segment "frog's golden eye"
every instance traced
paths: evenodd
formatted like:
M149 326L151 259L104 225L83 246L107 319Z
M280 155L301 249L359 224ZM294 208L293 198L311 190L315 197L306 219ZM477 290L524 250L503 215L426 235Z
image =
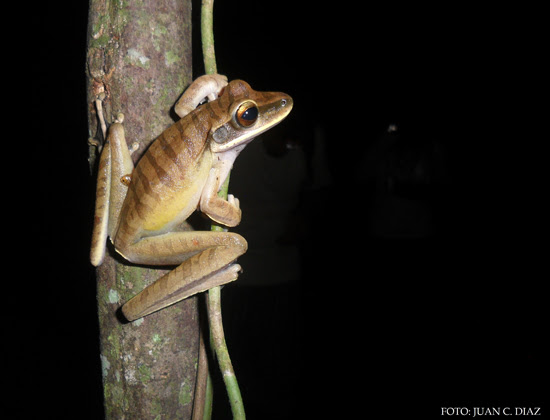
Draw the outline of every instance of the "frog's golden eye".
M238 124L243 127L249 127L253 125L256 121L258 117L259 112L257 107L254 102L249 101L245 102L238 107L235 115L235 119Z

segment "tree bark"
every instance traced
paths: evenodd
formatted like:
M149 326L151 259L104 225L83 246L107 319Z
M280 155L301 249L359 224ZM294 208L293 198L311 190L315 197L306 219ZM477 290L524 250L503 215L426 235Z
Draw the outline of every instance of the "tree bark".
M133 157L136 161L156 137L173 122L172 106L191 81L191 0L90 0L87 61L89 117L90 138L101 139L95 102L98 95L104 96L103 105L105 118L110 123L121 111L124 115L124 126L128 143L139 142L140 147ZM105 414L107 419L190 419L192 412L199 344L199 332L197 299L191 298L132 323L126 323L120 314L121 305L159 277L164 271L134 266L124 261L109 249L104 262L97 270L97 295L100 332ZM93 167L97 153L95 147L90 147L90 162Z

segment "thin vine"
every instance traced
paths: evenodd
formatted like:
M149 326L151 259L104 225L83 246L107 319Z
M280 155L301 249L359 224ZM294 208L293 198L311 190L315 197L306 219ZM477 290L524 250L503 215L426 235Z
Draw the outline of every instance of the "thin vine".
M208 314L210 327L211 341L214 349L218 364L222 373L229 399L234 420L245 420L245 413L242 398L225 340L222 320L221 305L221 287L214 287L208 291ZM206 74L216 74L217 70L214 45L213 26L213 4L214 0L202 0L201 17L201 32L203 56ZM219 197L226 199L228 194L229 175L218 193ZM216 224L212 224L211 231L223 231L223 228ZM205 414L205 418L209 418L209 414ZM211 394L209 398L211 403ZM205 413L209 411L205 409Z
M203 59L205 67L205 74L213 74L217 73L217 69L216 62L214 45L213 26L213 6L214 0L202 0L201 15L201 39L202 43Z

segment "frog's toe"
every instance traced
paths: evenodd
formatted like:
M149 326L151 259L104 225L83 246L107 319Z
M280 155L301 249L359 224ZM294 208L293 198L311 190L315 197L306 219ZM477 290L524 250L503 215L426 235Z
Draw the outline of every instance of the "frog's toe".
M236 208L240 209L240 203L239 199L234 196L235 195L229 194L228 193L228 197L227 201L231 204L235 206Z

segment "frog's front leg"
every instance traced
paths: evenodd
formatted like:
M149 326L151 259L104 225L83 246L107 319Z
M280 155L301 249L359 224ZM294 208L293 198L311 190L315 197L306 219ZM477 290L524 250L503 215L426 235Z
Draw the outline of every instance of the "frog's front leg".
M190 296L227 283L237 279L240 266L232 263L235 259L246 252L247 246L246 240L236 233L224 232L189 232L174 232L162 235L144 238L132 245L126 247L114 246L130 261L141 264L167 265L176 264L181 264L149 286L123 306L122 310L126 318L131 321L137 319L175 303Z
M206 97L210 100L214 100L227 84L227 77L219 74L213 74L211 75L205 75L198 78L189 86L175 105L174 109L177 115L181 118L193 111Z

